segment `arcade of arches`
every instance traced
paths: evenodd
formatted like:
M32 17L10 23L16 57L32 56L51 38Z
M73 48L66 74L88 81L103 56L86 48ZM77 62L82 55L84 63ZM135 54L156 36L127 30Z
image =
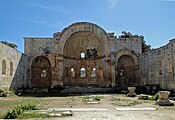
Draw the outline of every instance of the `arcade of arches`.
M114 43L115 37L110 35L106 33L103 29L96 25L88 23L80 23L82 24L77 23L70 26L54 37L53 47L55 51L49 51L51 48L45 53L41 53L29 58L32 60L30 69L31 71L31 83L32 87L43 88L50 88L57 85L66 86L82 86L86 87L91 86L103 87L128 86L135 86L136 84L137 74L136 63L135 59L138 59L135 54L129 54L131 55L125 54L126 50L122 53L122 52L119 53L115 52L116 56L120 53L120 56L117 61L115 56L113 61L111 51L111 49L115 49Z

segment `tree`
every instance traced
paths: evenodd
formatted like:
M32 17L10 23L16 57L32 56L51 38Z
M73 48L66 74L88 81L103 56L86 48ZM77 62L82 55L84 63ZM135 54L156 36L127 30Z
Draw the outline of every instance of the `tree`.
M17 49L18 46L16 44L7 42L8 41L0 41L2 43L12 48Z
M146 52L151 49L151 45L150 44L146 44L146 41L142 39L142 53Z

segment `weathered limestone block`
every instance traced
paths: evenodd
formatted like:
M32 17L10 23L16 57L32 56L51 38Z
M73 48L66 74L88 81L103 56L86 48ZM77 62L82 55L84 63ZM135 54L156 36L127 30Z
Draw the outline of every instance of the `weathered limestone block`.
M133 87L128 87L128 90L129 92L127 96L130 97L135 97L136 96L135 89L137 88Z
M61 115L64 116L73 116L72 112L70 111L64 111L64 113L63 111Z
M169 98L168 97L170 93L169 91L159 91L158 94L159 92L159 97L160 97L157 101L158 105L161 106L173 106L174 104L170 102Z
M61 117L62 116L61 113L49 113L48 115L51 117Z
M149 100L149 96L148 95L140 94L141 95L137 98L140 100Z

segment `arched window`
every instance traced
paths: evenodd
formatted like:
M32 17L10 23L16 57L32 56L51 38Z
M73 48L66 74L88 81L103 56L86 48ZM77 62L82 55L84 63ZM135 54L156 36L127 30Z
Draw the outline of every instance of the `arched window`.
M10 62L10 75L13 75L13 62Z
M162 74L162 61L159 61L159 74Z
M6 74L6 61L4 59L2 62L2 74Z
M81 68L80 71L80 77L84 78L85 76L86 78L86 69L85 68Z
M80 57L82 59L86 58L85 57L85 53L83 52L81 52Z
M74 68L71 68L71 77L75 77L75 72Z
M99 76L102 77L103 77L103 70L101 66L99 69Z
M172 66L172 62L170 58L169 57L167 61L168 67L168 72L171 73L173 72Z
M96 77L96 68L93 68L91 74L92 77Z

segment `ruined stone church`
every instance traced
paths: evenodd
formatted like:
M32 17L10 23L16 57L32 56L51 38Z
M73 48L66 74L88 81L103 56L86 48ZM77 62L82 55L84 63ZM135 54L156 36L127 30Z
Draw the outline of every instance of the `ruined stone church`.
M51 89L57 86L66 87L100 87L109 88L134 86L159 85L162 89L175 90L175 39L170 40L168 44L159 48L150 50L146 52L142 52L142 41L144 37L140 35L133 35L128 32L124 32L120 35L115 36L114 33L109 33L99 26L95 24L86 22L77 22L65 28L60 32L54 33L52 38L24 37L24 54L1 43L0 44L0 89L11 88L17 90L17 89L34 88L47 88Z

